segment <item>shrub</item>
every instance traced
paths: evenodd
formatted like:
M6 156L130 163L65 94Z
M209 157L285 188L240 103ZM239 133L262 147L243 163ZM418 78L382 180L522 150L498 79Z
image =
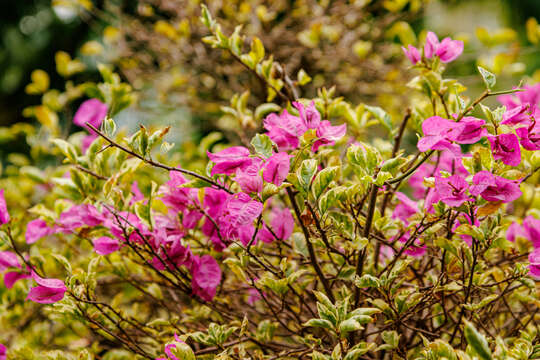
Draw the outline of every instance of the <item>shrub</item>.
M204 6L201 20L211 33L204 42L233 56L281 102L248 106L248 94L235 95L224 111L236 125L243 144L220 144L214 134L204 139L190 160L185 153L180 166L166 165L180 160L163 139L169 129L141 129L130 136L117 130L113 117L132 101L131 88L107 67L100 66L103 83L84 85L83 90L93 98L82 104L72 120L88 133L53 140L64 161L42 170L28 165L10 170L0 197L1 246L0 265L6 288L2 288L1 336L0 358L17 359L155 359L400 359L538 359L538 302L540 204L535 191L540 167L540 128L536 122L540 85L527 85L509 90L496 90L496 76L483 68L477 69L487 88L476 99L468 99L460 82L443 77L445 66L461 55L463 42L428 34L422 50L411 46L403 49L417 75L408 84L419 95L398 120L380 108L363 104L355 106L324 87L311 99L296 98L296 84L271 75L278 65L256 40L247 53L242 50L243 37L238 30L228 37ZM263 130L250 138L240 125L250 121L256 126L261 118ZM494 96L503 105L493 109L483 102ZM54 122L40 107L31 110ZM44 121L51 133L59 134L58 128Z

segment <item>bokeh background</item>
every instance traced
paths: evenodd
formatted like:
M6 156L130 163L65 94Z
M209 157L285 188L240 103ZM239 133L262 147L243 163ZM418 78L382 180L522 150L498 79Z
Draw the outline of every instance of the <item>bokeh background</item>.
M262 103L260 84L230 59L200 41L206 32L198 20L200 1L185 0L27 0L0 2L0 127L1 152L25 152L24 144L3 128L16 123L35 123L39 121L29 109L44 102L43 92L30 92L26 86L32 82L32 72L39 68L48 74L48 90L57 89L48 98L66 93L66 87L100 79L96 63L108 63L118 71L124 81L132 85L138 95L136 104L117 116L121 124L134 127L141 123L170 124L175 131L171 136L178 142L195 139L217 128L235 133L220 112L220 106L226 105L232 95L250 89L252 103ZM309 97L321 86L337 86L337 93L354 102L363 102L391 109L401 109L407 102L406 82L410 77L400 49L402 44L419 42L426 29L433 30L440 36L451 35L466 42L465 54L447 70L472 91L481 86L475 65L481 65L498 74L498 82L512 84L523 77L532 82L539 78L540 50L535 27L540 16L540 0L494 0L432 1L414 0L354 1L212 0L206 2L230 33L237 24L243 24L245 34L259 36L268 50L293 73L303 68L314 79L301 95ZM84 69L66 77L58 74L58 55L60 51L81 62ZM76 96L63 103L58 115L60 123L66 125L83 96Z

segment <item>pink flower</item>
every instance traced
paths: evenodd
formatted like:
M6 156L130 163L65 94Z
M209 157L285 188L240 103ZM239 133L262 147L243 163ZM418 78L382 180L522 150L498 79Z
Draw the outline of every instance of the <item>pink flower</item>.
M10 220L10 216L8 212L6 202L4 196L4 189L0 189L0 225L8 223Z
M501 160L504 164L512 166L516 166L520 164L521 160L521 154L520 147L518 139L516 135L511 133L507 133L494 136L487 136L490 143L494 160Z
M134 181L131 186L131 192L133 196L131 200L131 203L140 201L145 199L145 198L138 185L138 181Z
M0 251L0 272L5 270L8 268L20 268L21 266L19 262L18 256L14 253L9 251Z
M437 36L434 32L429 31L426 38L426 42L424 46L424 54L426 58L431 59L435 53L439 45L439 41Z
M518 128L516 130L517 135L519 136L521 145L527 150L532 151L540 150L540 123L533 121L528 128L524 127Z
M406 57L410 60L413 65L417 63L421 60L421 56L419 50L415 47L411 45L408 45L407 48L406 48L402 46L402 49Z
M520 91L515 94L521 104L528 104L532 108L536 107L540 101L540 83L532 85L526 85L521 88L525 91Z
M530 263L529 268L530 273L536 278L540 278L540 248L537 248L529 254L528 259Z
M337 126L332 126L329 120L323 120L320 124L316 131L316 134L318 138L313 144L312 151L316 152L321 146L334 145L336 141L342 138L346 133L346 124L341 125Z
M482 127L485 123L484 120L468 116L470 117L465 117L457 123L453 123L454 127L450 128L448 134L448 139L456 142L460 144L473 144L479 141L482 137L487 135L487 131Z
M264 167L263 174L263 178L266 182L271 183L277 186L280 186L286 178L289 172L290 168L290 156L284 152L280 152L275 154L268 158Z
M307 129L317 129L320 124L321 120L321 115L316 109L314 101L311 101L310 105L306 108L301 102L293 102L294 107L299 111L300 118L304 124Z
M223 150L217 153L207 153L210 160L215 163L214 167L212 168L211 175L220 174L231 175L235 173L238 168L243 168L247 167L250 163L250 153L248 149L244 147L240 146L235 146Z
M175 266L179 267L184 266L191 270L195 261L196 256L192 252L189 246L184 246L181 241L182 235L171 235L163 237L160 242L160 248L158 252L161 258L171 270ZM161 270L165 269L163 262L156 258L154 262L157 268Z
M271 227L274 233L279 240L286 240L292 235L294 227L294 219L292 215L290 210L287 208L281 210L277 208L273 208L272 213L273 217L271 221Z
M417 147L422 152L429 150L442 150L446 149L456 154L460 154L460 149L458 145L452 144L449 139L449 132L457 127L460 127L459 123L442 118L438 116L434 116L425 120L422 124L422 129L424 136L418 142Z
M434 188L430 188L425 198L424 203L424 209L429 213L434 213L434 209L433 205L438 203L440 200L439 194L438 193Z
M193 203L194 199L197 199L197 189L185 188L187 187L180 187L188 181L182 174L176 171L170 171L169 176L170 180L159 188L159 193L162 197L162 201L166 206L179 212L184 212L188 206Z
M14 271L9 271L4 274L4 285L5 285L7 289L11 289L18 280L24 279L31 278L30 274L26 272Z
M81 142L81 148L83 152L84 154L88 148L89 148L93 141L99 137L99 135L95 134L89 134L84 137L83 138Z
M435 179L435 191L437 192L439 200L449 206L456 207L460 206L466 201L470 200L469 196L466 193L468 189L468 184L465 179L458 175L453 175L447 178L443 178L438 176Z
M296 149L299 145L299 137L303 135L307 131L307 127L300 117L293 116L284 110L282 114L278 116L277 114L273 113L268 115L263 121L264 127L268 132L267 134L277 145L280 150L291 150Z
M93 244L95 252L101 255L107 255L111 253L116 252L120 247L119 240L115 239L109 237L103 236L93 240Z
M211 301L214 297L221 280L221 270L215 259L209 255L205 255L195 259L192 272L192 290L195 295L206 301Z
M457 40L453 40L448 37L442 40L440 44L439 44L435 53L441 60L443 63L447 63L453 61L462 54L464 47L464 42Z
M239 185L242 190L247 193L258 193L262 191L263 187L263 178L259 172L262 164L262 160L258 158L252 158L250 164L243 169L238 169L236 172L235 180Z
M31 220L27 225L25 236L26 242L28 244L33 244L38 240L53 233L54 230L48 226L46 222L40 219Z
M523 234L525 238L532 242L534 248L540 248L540 220L537 219L530 215L524 219L523 224Z
M78 109L75 114L73 120L74 124L82 127L86 127L86 122L90 123L93 127L99 128L102 122L107 115L108 110L108 106L97 99L90 99L83 102Z
M253 305L258 301L262 299L262 297L258 290L254 288L249 288L248 291L248 299L247 301L249 305Z
M452 61L459 57L463 51L464 45L462 41L457 40L453 40L448 37L439 42L438 38L436 34L432 32L428 32L424 49L424 55L429 59L435 55L439 57L443 63L447 63Z
M395 195L399 202L398 203L393 211L392 218L397 219L395 218L405 221L413 215L419 212L418 206L416 202L408 198L404 193L400 192L396 192Z
M74 205L66 211L61 214L58 223L59 225L56 231L65 232L71 232L78 228L85 226L90 227L94 227L102 224L104 220L104 216L92 205L88 204L83 204L79 205Z
M7 354L6 356L7 352L7 351L6 347L2 344L0 344L0 360L6 360Z
M481 195L486 201L501 201L504 203L509 203L519 198L522 193L516 181L509 180L499 176L497 176L487 171L481 171L473 176L473 184L470 188L470 193L475 196Z
M517 106L506 111L503 115L503 119L500 124L513 125L529 121L530 117L529 112L529 105L517 105Z
M515 222L513 222L508 228L506 232L506 239L512 242L515 242L516 238L519 237L526 237L526 234L524 229L519 223Z
M261 213L263 208L263 204L255 200L252 200L246 193L240 193L229 198L225 205L224 214L219 220L218 224L221 225L221 232L228 238L239 238L238 229L244 225L252 225L254 221Z
M67 289L63 281L58 279L46 278L42 278L32 271L32 276L38 285L38 286L31 288L27 297L27 299L37 303L48 304L54 303L62 300Z

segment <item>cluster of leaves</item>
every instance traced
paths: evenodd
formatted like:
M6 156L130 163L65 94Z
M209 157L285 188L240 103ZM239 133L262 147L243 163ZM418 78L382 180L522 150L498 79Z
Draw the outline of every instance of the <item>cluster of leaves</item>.
M479 69L487 88L476 100L465 97L465 86L444 76L445 64L460 56L464 44L429 33L423 48L405 49L417 75L408 85L418 95L399 119L378 107L353 103L322 87L312 99L298 98L298 85L309 76L300 70L293 82L285 70L277 77L270 71L278 67L261 42L254 40L247 53L242 49L240 28L228 38L204 6L201 20L210 33L205 42L233 56L248 74L264 85L264 99L250 107L247 94L236 94L224 112L235 123L251 122L265 129L252 137L242 126L237 131L244 146L224 145L214 133L202 141L193 162L180 162L163 139L168 130L142 128L130 136L117 129L114 116L132 101L131 88L107 67L100 66L103 82L78 85L73 98L62 93L44 94L43 100L70 101L85 94L93 99L83 102L72 121L85 129L77 134L62 139L60 123L50 113L39 131L56 138L49 147L34 150L53 159L56 150L63 161L47 168L14 165L0 183L7 201L0 197L0 267L6 287L0 287L0 339L0 358L17 359L309 359L539 359L538 306L540 196L536 193L540 166L539 85L496 91L496 76L484 68ZM65 57L57 60L66 76L80 67ZM29 91L46 91L42 74L37 74ZM492 109L482 102L495 95L504 106ZM402 144L417 140L416 150L404 149ZM39 118L40 106L27 110ZM405 2L387 0L386 6Z

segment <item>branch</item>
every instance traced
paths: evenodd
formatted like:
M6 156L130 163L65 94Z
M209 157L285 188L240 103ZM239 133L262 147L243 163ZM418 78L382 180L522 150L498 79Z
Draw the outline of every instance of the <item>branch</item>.
M218 188L226 191L230 194L234 193L224 186L211 179L207 177L192 171L180 168L173 167L163 164L154 161L150 159L147 159L141 155L138 154L119 144L104 134L90 123L86 122L86 125L97 134L107 141L110 145L119 149L127 153L132 156L137 158L143 161L152 166L164 169L168 171L176 171L181 173L187 175L191 176L206 182Z
M291 190L287 186L286 190L289 198L291 202L295 213L299 223L301 227L305 237L311 263L315 270L325 290L326 294L332 302L336 302L332 292L327 280L324 275L317 261L316 255L314 250L313 245L310 240L309 232L302 220L300 211L296 202L295 197Z

